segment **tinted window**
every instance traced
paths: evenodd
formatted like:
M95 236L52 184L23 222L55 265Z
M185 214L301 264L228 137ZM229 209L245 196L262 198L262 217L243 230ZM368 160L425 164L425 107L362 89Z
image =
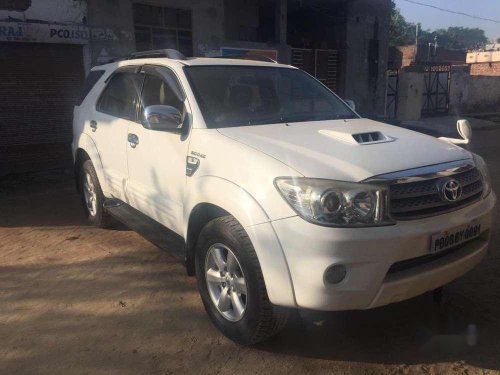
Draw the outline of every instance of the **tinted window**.
M92 89L97 82L102 76L105 72L104 70L97 70L93 71L90 71L89 75L88 75L83 87L83 88L78 101L77 106L81 105L84 100L88 94Z
M357 118L356 114L351 110L335 95L316 80L304 72L298 69L245 66L192 66L185 69L204 116L207 126L211 128L288 122L311 121L352 118Z
M147 74L144 82L142 98L142 109L152 105L166 105L171 106L177 109L182 113L184 108L183 100L179 96L179 90L173 90L171 86L166 81L155 75Z
M136 113L136 108L142 80L142 75L125 72L114 74L106 87L99 100L97 110L113 116L135 121Z

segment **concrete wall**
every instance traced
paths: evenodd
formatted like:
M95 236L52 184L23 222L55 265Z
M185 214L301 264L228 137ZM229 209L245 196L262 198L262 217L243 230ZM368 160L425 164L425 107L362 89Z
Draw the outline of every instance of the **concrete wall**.
M225 35L226 39L231 40L257 40L258 36L258 30L260 22L259 17L259 6L258 2L251 2L244 0L231 0L225 2L225 8L226 16L224 21ZM241 35L242 31L241 29L245 30L247 35Z
M471 52L467 53L466 62L467 64L482 63L500 62L500 51L498 50L493 50L491 51Z
M219 47L247 48L252 49L277 50L278 54L278 61L281 63L290 63L291 48L286 44L287 18L287 2L283 0L279 0L267 3L266 11L270 13L265 16L268 18L263 21L259 2L246 0L225 0L224 35ZM215 55L220 54L217 48Z
M388 59L388 46L390 15L390 0L360 0L347 2L346 44L344 84L345 98L353 99L360 113L366 116L374 117L383 116L385 99L385 76ZM378 40L378 55L374 60L370 53L370 45L372 40Z
M412 121L420 119L421 115L421 110L423 102L423 94L425 85L422 73L412 72L408 72L403 70L399 74L398 105L397 119L404 121Z
M135 51L135 42L132 4L132 0L88 0L88 17L89 27L93 30L91 42L91 58L93 64L103 63L113 57L123 56ZM193 44L194 55L201 56L218 51L223 40L224 32L223 28L224 12L223 0L159 0L155 1L140 2L151 5L192 10Z
M25 11L0 10L0 20L10 20L14 19L18 21L35 20L50 23L73 24L85 24L85 19L87 12L87 0L33 0Z
M90 38L90 31L87 27L88 17L88 0L37 0L35 1L17 1L7 2L10 10L0 9L0 21L2 25L0 29L0 41L17 42L79 44L83 45L84 70L89 71L91 61L89 44ZM58 34L53 34L54 30Z
M135 50L135 46L134 29L132 13L132 2L125 0L110 0L106 1L98 0L88 0L88 23L91 30L90 51L91 64L95 65L104 63L115 57L123 56Z
M192 13L193 49L194 56L209 56L220 55L220 47L234 47L258 49L274 49L278 51L280 62L289 63L290 48L284 44L268 43L262 43L234 40L226 37L224 28L225 20L224 0L149 0L140 3L156 6L184 9L190 9ZM133 17L131 0L88 0L88 18L89 26L92 32L90 48L92 65L101 64L112 58L126 55L135 51L135 41ZM242 19L238 17L232 17L237 21L243 21L243 25L259 27L258 13L249 1L242 2L241 14L248 14Z
M224 39L224 0L162 0L164 4L172 3L172 8L176 3L178 7L193 9L193 49L195 56L204 56L211 51L217 50L217 54ZM184 4L181 6L178 4Z
M486 76L476 76L469 74L469 70L468 66L454 66L451 73L449 115L458 115L487 112L500 112L500 77ZM398 109L397 118L400 120L418 120L421 115L421 110L423 102L423 94L425 87L424 78L425 74L421 72L415 72L403 70L399 72Z
M500 77L484 76L475 76L462 71L453 71L451 76L450 99L450 114L478 113L479 112L500 112Z

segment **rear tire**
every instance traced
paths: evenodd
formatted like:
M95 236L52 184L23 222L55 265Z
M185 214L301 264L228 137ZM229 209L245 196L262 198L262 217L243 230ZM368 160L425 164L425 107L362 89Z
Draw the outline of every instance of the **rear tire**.
M267 339L279 332L287 322L288 310L272 305L268 298L263 276L257 256L249 238L244 229L233 216L225 216L210 221L202 230L198 240L195 259L196 275L200 294L205 308L214 325L227 337L237 343L244 345L251 345Z
M85 214L90 224L96 227L103 228L109 228L114 224L114 220L104 209L103 204L106 199L102 191L94 166L90 160L86 160L80 169L79 182L79 189L81 193L82 204L83 204Z

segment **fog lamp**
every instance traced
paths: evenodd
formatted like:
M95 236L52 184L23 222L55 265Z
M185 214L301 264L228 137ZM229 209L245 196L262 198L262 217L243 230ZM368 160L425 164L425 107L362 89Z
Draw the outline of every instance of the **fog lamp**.
M324 276L324 281L329 284L337 284L344 280L346 276L347 272L346 267L343 265L340 264L331 266L325 271Z

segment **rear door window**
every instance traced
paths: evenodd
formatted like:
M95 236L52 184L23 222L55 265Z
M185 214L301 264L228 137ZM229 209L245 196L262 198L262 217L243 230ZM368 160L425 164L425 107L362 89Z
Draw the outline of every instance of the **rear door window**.
M136 121L137 106L139 101L139 95L141 88L143 75L127 72L118 72L113 75L105 89L101 95L97 105L97 110L112 116L134 121Z

